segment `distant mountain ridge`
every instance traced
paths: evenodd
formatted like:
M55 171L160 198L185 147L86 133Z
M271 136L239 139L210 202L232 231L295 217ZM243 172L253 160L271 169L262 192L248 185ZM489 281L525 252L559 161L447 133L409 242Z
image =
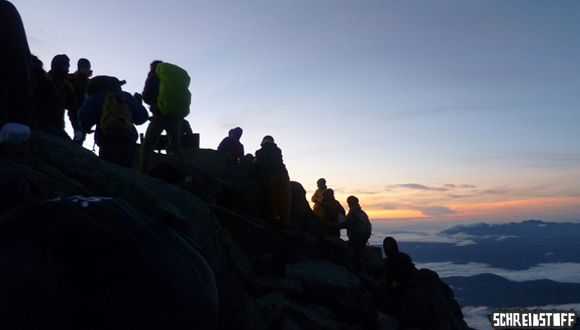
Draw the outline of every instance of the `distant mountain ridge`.
M466 233L474 244L459 245L450 243L399 242L400 249L410 255L415 262L452 262L460 264L466 264L470 262L487 264L494 267L515 270L524 270L541 263L580 263L580 239L580 224L544 222L537 220L530 220L519 223L497 224L488 225L483 223L469 226L460 225L441 231L441 235L450 236Z
M472 225L457 225L448 229L441 231L442 234L451 235L462 233L478 237L493 236L516 236L521 237L540 236L563 237L580 237L580 223L565 223L547 222L532 219L518 223L513 222L504 224L492 224L480 223Z
M487 273L469 277L462 277L458 276L442 278L444 282L451 286L458 302L462 307L473 306L487 306L491 308L513 308L531 306L544 306L552 304L559 304L578 303L580 295L580 284L574 283L561 283L548 280L539 280L520 282L514 282L493 274Z

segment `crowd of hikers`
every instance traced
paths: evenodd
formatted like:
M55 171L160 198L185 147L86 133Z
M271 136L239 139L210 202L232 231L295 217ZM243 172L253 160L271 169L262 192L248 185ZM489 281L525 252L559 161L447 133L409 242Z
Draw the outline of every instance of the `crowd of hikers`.
M43 130L82 144L87 134L95 133L95 142L99 147L99 157L109 162L131 168L138 156L138 172L149 174L154 150L161 142L162 131L166 132L166 148L174 159L185 183L192 180L182 148L184 141L191 144L192 130L185 118L189 113L191 98L189 90L190 77L184 69L176 65L156 60L151 63L142 93L131 94L122 90L125 81L111 76L93 76L89 59L79 58L75 73L69 73L71 59L65 54L54 55L48 73L44 70L42 62L30 53L21 19L13 5L8 1L0 0L0 144L21 144L29 138L31 128ZM362 209L357 196L349 196L346 201L349 208L348 214L335 196L333 189L327 187L325 178L317 180L317 188L311 198L314 213L329 225L332 236L339 237L341 229L346 229L349 249L355 262L355 268L360 269L365 248L372 234L372 226L368 216ZM261 148L255 152L255 157L250 155L253 176L263 185L270 207L272 224L284 228L290 227L292 193L289 175L283 160L282 152L271 135L266 135L261 142ZM404 300L406 293L416 285L417 271L409 256L398 251L397 242L390 236L383 241L387 274L387 289L397 299ZM235 126L216 148L228 154L232 163L231 171L238 174L241 170L240 163L245 159L244 147L240 140L243 129ZM139 150L136 156L138 134L135 125L141 125L149 122ZM74 131L72 138L65 131L65 109ZM151 116L143 104L148 104ZM404 311L397 310L398 315Z

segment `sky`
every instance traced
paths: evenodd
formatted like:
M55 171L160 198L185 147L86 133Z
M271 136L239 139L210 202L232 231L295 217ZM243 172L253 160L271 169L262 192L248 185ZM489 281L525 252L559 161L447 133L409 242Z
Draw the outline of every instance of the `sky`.
M124 91L141 92L151 60L163 60L183 67L191 75L192 113L187 117L194 131L200 134L200 147L215 149L228 130L239 125L245 130L241 140L247 153L255 153L264 135L272 135L282 151L291 179L300 182L306 190L308 200L316 188L316 179L323 177L344 207L348 196L355 194L375 224L389 226L436 223L505 222L531 219L580 222L580 35L580 1L492 0L334 1L271 1L125 0L13 0L23 19L32 53L40 57L48 71L52 57L65 53L71 58L71 72L75 70L78 58L89 58L95 75L111 75L127 81ZM84 143L89 150L93 147L91 139ZM146 124L137 128L144 133Z

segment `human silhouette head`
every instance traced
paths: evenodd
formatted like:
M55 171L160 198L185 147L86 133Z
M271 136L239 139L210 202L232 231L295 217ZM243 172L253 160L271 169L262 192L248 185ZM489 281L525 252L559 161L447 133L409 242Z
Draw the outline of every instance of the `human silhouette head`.
M359 199L355 196L352 195L347 198L347 203L349 206L349 208L358 207L359 205Z
M153 60L155 61L151 62L150 66L150 70L151 72L155 72L156 68L158 64L163 63L162 61L158 60Z
M69 72L70 64L70 60L68 56L64 54L59 54L61 55L57 55L52 59L51 64L51 71L58 77L64 78L68 73Z
M384 252L387 257L391 257L398 253L398 245L396 241L393 237L386 237L383 241L383 248Z
M333 189L329 188L327 189L325 189L322 194L322 198L323 202L326 202L331 201L335 199L334 197L334 193Z
M321 178L317 180L317 187L320 189L325 189L326 187L326 180L323 178Z
M272 136L268 135L266 135L263 139L261 143L262 146L269 143L274 143L274 138Z
M92 76L91 64L89 60L85 58L82 58L78 60L77 65L77 71L83 74L88 77Z
M228 137L237 141L239 141L243 133L243 132L242 128L238 127L234 128L232 128L228 133Z

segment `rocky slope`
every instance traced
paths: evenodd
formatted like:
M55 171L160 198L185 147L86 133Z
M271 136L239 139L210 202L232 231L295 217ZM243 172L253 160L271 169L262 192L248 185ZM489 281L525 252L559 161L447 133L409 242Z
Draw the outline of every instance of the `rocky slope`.
M220 329L395 329L399 321L389 314L393 307L391 299L384 291L383 277L384 267L379 249L368 247L362 271L355 273L344 241L327 235L328 227L311 210L305 196L306 192L300 183L292 181L292 222L290 228L281 228L269 225L264 192L261 186L248 176L231 174L229 170L228 158L224 153L212 150L189 149L185 151L193 174L193 183L174 184L102 161L92 153L74 143L36 130L26 145L15 147L0 146L0 169L25 175L33 184L35 197L40 199L74 195L119 197L142 203L187 221L187 234L198 244L214 273L220 300ZM463 316L450 288L440 280L436 273L427 269L420 269L418 289L409 299L410 303L405 312L413 324L406 328L427 329L467 329ZM157 154L156 163L173 162L170 156Z

